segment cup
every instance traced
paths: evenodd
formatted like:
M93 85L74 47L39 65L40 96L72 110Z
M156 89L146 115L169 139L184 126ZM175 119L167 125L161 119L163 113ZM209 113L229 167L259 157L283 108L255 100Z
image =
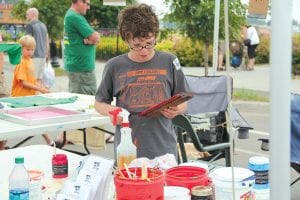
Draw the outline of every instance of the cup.
M42 180L44 176L44 173L42 171L36 170L29 170L27 171L29 176L30 181L29 188L29 199L32 200L38 200L42 199Z

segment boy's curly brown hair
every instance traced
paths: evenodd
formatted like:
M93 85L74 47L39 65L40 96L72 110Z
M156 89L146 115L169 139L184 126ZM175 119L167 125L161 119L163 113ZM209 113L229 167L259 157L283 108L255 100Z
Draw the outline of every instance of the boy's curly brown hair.
M121 11L118 16L119 22L120 35L124 41L128 41L128 39L137 38L146 38L153 34L155 38L158 36L159 30L159 21L151 6L149 6L146 4L140 4L138 5L128 6Z

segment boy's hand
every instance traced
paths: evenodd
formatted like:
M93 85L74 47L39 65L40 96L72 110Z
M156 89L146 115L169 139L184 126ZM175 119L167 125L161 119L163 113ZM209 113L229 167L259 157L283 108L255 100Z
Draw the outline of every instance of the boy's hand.
M180 110L178 106L172 106L174 107L169 107L162 110L161 113L163 116L169 119L173 119L175 117L179 114L181 113L179 112Z
M41 86L40 92L43 93L50 93L49 89L42 87Z
M115 123L115 125L121 125L123 120L123 118L119 116L118 115ZM112 124L114 124L114 120L115 120L113 116L114 115L109 114L110 120Z

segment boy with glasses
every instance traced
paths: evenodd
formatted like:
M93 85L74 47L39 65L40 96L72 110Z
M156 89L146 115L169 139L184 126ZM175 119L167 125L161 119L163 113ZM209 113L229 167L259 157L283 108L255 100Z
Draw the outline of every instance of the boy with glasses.
M137 147L137 157L146 157L150 159L169 153L177 157L177 141L175 132L173 128L171 119L180 114L184 113L187 107L186 103L181 104L161 111L161 116L150 118L136 115L140 112L180 92L186 92L188 88L178 59L172 54L155 50L156 41L159 31L159 22L157 17L150 6L143 4L125 7L119 14L119 22L120 34L122 38L127 44L129 48L129 52L111 59L106 64L103 74L102 81L97 91L96 96L95 109L100 113L104 115L110 115L109 112L117 108L110 104L116 96L116 106L128 110L131 114L129 118L132 131L133 142ZM120 131L120 126L117 126L115 136L115 150L120 141L121 136ZM121 125L121 118L119 118L117 124Z

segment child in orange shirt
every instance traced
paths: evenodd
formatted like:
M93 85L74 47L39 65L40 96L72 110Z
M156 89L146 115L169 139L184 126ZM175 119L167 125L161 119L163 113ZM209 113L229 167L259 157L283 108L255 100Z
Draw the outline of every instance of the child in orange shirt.
M45 93L49 93L48 89L41 86L41 85L37 84L37 80L34 73L35 67L34 65L31 57L32 57L35 49L36 43L33 37L29 36L30 35L26 35L22 37L21 36L20 43L22 47L22 58L20 64L17 65L14 71L14 75L12 89L12 94L11 94L13 97L34 95L38 92Z
M35 76L35 67L33 63L32 58L36 45L35 39L32 36L26 35L22 37L21 36L20 43L22 47L22 58L20 64L17 65L14 71L14 75L12 88L12 92L11 97L24 96L35 95L40 92L41 93L49 93L50 91L46 88L41 85L38 82ZM53 142L49 134L43 134L43 136L48 145L53 145Z

